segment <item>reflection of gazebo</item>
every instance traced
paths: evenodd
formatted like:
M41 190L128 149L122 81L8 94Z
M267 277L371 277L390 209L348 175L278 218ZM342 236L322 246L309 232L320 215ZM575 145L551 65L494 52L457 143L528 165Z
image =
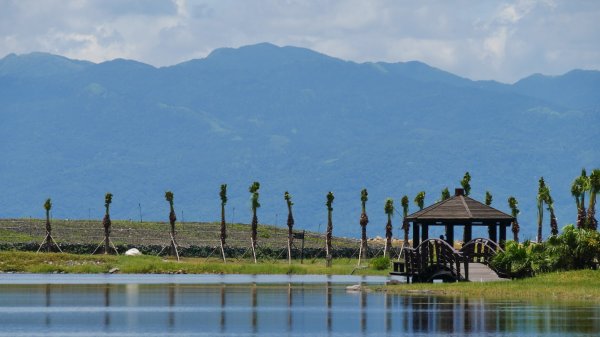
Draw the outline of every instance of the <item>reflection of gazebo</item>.
M469 242L472 238L472 226L483 226L488 227L489 238L503 247L506 240L506 230L514 219L512 216L486 205L469 197L464 195L464 189L455 189L455 196L443 201L434 204L424 209L407 216L405 220L412 223L413 233L413 241L412 246L417 247L420 242L428 239L429 231L429 226L445 226L445 240L453 247L454 241L454 226L464 226L463 235L463 242Z

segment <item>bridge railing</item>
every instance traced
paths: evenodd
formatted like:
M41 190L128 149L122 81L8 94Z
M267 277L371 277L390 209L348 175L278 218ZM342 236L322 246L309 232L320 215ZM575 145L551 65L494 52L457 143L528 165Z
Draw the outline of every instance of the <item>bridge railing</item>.
M468 279L468 266L465 261L461 252L455 249L442 239L429 239L422 242L415 248L406 247L402 250L405 262L405 275L413 280L413 282L427 282L437 274L442 272L457 280L464 280ZM464 263L464 269L461 270L461 263Z
M464 244L460 251L464 257L464 259L470 263L482 263L488 266L498 274L499 276L504 277L504 273L494 268L491 262L497 253L504 251L497 243L487 238L476 238Z

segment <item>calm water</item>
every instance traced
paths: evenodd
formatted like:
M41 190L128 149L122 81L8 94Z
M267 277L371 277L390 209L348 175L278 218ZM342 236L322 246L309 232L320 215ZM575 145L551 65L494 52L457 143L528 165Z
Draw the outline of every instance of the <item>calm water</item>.
M294 277L191 275L166 276L96 275L83 277L70 275L0 275L0 336L88 336L92 335L127 336L169 335L186 336L383 336L413 335L420 336L600 336L600 305L570 305L551 303L534 304L519 302L494 302L456 298L392 296L381 293L348 293L344 286L360 282L381 284L386 278L328 277L314 276Z

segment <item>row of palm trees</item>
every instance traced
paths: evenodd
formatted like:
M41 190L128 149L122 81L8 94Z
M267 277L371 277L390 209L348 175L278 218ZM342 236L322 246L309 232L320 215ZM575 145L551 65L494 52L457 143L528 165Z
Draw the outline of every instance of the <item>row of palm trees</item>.
M577 227L582 228L597 229L597 221L595 217L595 208L596 196L600 190L600 169L594 169L588 178L584 169L579 177L574 180L571 190L577 204ZM542 176L539 181L537 198L538 224L537 242L542 242L542 228L544 205L549 212L551 235L555 237L558 233L558 226L554 211L554 204L549 187ZM255 181L250 186L252 216L251 227L251 247L255 261L258 242L257 230L258 226L257 211L260 207L259 196L260 183ZM366 259L368 250L366 229L369 222L366 207L368 199L368 189L362 189L360 194L361 208L359 223L361 227L361 235L360 256ZM392 237L393 229L392 220L395 210L393 198L386 198L384 207L384 211L387 216L387 222L385 226L385 241L384 256L388 255L392 245ZM326 242L325 247L327 260L331 262L333 225L332 218L334 195L331 191L326 194L326 205L328 213L328 220L325 238ZM227 235L225 207L227 203L227 184L222 184L220 188L221 210L220 243L224 261ZM175 224L177 219L174 207L174 193L168 190L165 194L165 200L169 203L169 214L171 245L171 254L178 255L175 237ZM105 214L103 220L103 226L105 231L104 248L106 254L109 250L109 238L111 227L110 210L113 194L105 193ZM292 209L292 197L287 190L283 195L288 209L288 259L291 259L294 221ZM517 199L511 195L508 199L508 204L512 215L515 219L512 224L513 239L518 242L520 228L517 217L520 212ZM47 237L51 238L51 227L49 213L52 206L51 199L47 199L44 205L46 212L46 225ZM425 203L426 191L419 191L412 202L422 211ZM471 190L471 175L467 171L460 183L468 197ZM404 246L409 244L409 236L410 224L405 220L401 226L404 233ZM407 217L409 209L409 197L405 195L401 199L404 220ZM491 205L494 196L486 190L485 199L485 205ZM448 199L450 195L447 187L441 191L440 201ZM586 213L585 206L585 195L589 194L589 205Z

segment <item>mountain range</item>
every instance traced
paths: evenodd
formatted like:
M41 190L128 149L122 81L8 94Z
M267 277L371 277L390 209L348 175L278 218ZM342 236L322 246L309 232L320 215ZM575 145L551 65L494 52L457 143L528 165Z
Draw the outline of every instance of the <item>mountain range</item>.
M522 238L534 238L537 212L536 199L538 179L543 176L550 187L560 225L575 222L576 209L569 187L583 167L590 169L600 167L600 71L574 70L559 76L532 75L512 84L470 80L419 62L357 63L330 57L311 50L267 44L217 49L205 58L159 68L131 60L117 59L97 64L44 53L6 56L0 60L0 173L0 217L44 217L44 199L53 198L53 218L70 219L102 218L105 192L113 193L112 218L167 220L169 209L163 193L172 189L179 221L218 221L220 216L219 185L228 183L229 201L226 208L229 221L250 223L251 217L248 188L254 180L261 182L259 222L285 226L287 215L283 191L292 193L297 228L324 231L327 220L325 198L328 191L334 192L334 236L359 236L360 189L368 188L369 236L383 235L386 219L383 209L385 198L393 197L398 212L393 221L395 236L400 236L402 195L410 196L410 212L418 210L412 200L420 190L426 191L426 206L438 200L443 187L455 188L467 170L472 175L472 197L481 200L487 190L493 194L492 206L509 213L507 199L511 194L520 201ZM544 235L549 234L548 215L544 220Z

